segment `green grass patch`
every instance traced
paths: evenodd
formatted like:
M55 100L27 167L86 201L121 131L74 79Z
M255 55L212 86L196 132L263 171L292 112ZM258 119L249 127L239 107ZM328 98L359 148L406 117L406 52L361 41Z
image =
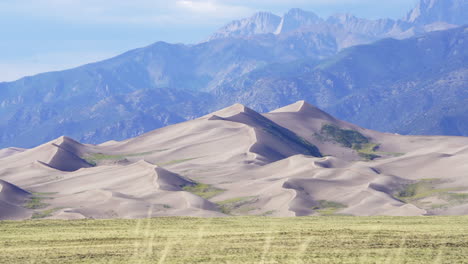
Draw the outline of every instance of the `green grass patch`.
M110 160L122 160L126 158L126 156L124 155L109 155L100 153L96 153L82 158L89 164L95 166L101 161Z
M249 197L239 197L226 200L218 202L217 203L221 211L222 212L226 214L231 215L237 212L242 212L249 211L253 208L242 208L245 206L251 204L255 201L257 197L255 196L251 196ZM246 210L241 210L244 209Z
M265 212L260 215L260 216L264 216L264 217L273 215L276 211L277 210L271 210L266 212Z
M393 152L385 152L380 151L376 152L376 153L383 156L398 157L405 155L407 153Z
M451 194L457 195L454 193L449 193L451 192L460 190L462 188L437 188L438 183L439 184L443 182L439 179L422 179L420 181L406 185L394 195L398 199L407 203L412 202L429 197L436 196L442 196L453 195Z
M50 209L39 211L34 212L31 218L32 219L40 219L45 218L50 216L55 212L61 209L62 208L52 208L54 209Z
M331 141L339 143L342 147L351 148L355 150L362 159L369 161L384 156L388 156L397 157L405 154L404 153L400 153L384 152L378 151L380 144L375 143L370 141L370 139L366 137L357 131L354 130L342 129L335 125L327 124L322 126L320 134L316 133L315 137L323 141Z
M317 205L311 208L314 210L318 212L322 215L333 215L339 210L347 207L346 205L336 202L324 200L319 200Z
M196 159L198 158L187 158L185 159L181 159L169 161L164 163L158 164L160 166L165 166L178 164L182 163Z
M183 187L183 190L192 193L201 197L205 199L209 199L225 191L207 184L199 183L194 184L196 185L191 185Z
M284 218L262 217L236 217L212 218L169 217L145 219L85 220L62 221L58 220L24 221L2 221L0 225L0 263L58 263L62 264L115 263L165 263L169 264L196 263L216 264L221 263L241 264L250 263L457 263L466 263L468 248L468 216L432 217L353 217L329 216L327 217L298 217Z
M58 194L58 192L32 192L31 194L34 196L40 196L42 197L47 196L45 197L52 195Z
M334 141L338 143L344 147L351 148L359 144L360 145L369 143L369 139L357 131L353 130L342 129L335 125L326 124L321 127L321 134L327 139Z
M339 143L341 146L354 149L364 160L373 160L380 157L376 151L380 144L373 143L366 137L357 131L354 130L342 129L335 125L326 124L322 126L320 134L315 136L320 138L318 139L331 141Z
M48 204L43 202L44 200L53 199L53 198L48 196L53 195L58 193L55 192L50 192L46 193L42 192L31 192L32 196L27 200L24 206L25 208L30 209L40 209L45 208L49 205Z
M39 209L44 208L48 206L48 204L42 202L44 199L48 199L46 198L37 196L34 196L30 197L24 206L25 208L30 209Z
M370 153L363 153L358 151L359 156L366 161L371 161L375 159L380 158L381 156L376 154Z
M380 144L372 143L367 143L365 144L358 144L352 147L359 153L359 155L362 157L366 160L373 160L377 158L379 158L383 156L398 157L404 155L405 153L386 152L378 151L380 146Z
M468 193L455 193L451 192L446 194L448 196L448 200L453 201L460 202L464 202L468 201Z
M160 150L156 150L147 152L137 153L116 154L95 153L82 157L85 161L91 165L95 166L101 161L114 160L118 161L119 160L123 160L130 157L137 157L144 156L159 152L165 151L168 149L162 149Z
M380 145L375 143L366 143L364 144L357 144L353 145L353 149L354 149L360 152L361 153L375 153L378 149Z

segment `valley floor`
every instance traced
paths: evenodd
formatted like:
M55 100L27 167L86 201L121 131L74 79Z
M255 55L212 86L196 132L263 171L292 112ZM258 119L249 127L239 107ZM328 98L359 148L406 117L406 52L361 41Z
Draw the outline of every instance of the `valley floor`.
M271 218L265 217L201 218L157 218L133 220L87 220L65 221L50 220L8 221L0 222L0 263L468 263L468 217L361 217L331 216L326 217Z

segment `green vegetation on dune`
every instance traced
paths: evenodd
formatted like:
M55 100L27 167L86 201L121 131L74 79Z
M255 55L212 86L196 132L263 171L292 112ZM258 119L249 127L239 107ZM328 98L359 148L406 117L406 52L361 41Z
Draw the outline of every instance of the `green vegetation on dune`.
M468 193L454 193L452 192L447 194L448 198L448 200L456 202L463 202L461 203L468 201Z
M357 131L348 129L342 129L336 125L328 124L324 124L321 129L320 134L316 134L316 137L323 140L332 141L338 143L342 146L347 148L351 148L357 152L359 156L366 160L370 161L383 156L390 156L395 157L399 156L404 155L404 153L400 153L384 152L378 151L380 144L375 143L370 141L370 139L366 137Z
M44 208L48 206L48 204L41 202L46 198L35 196L31 196L24 206L25 208L30 209L39 209Z
M336 202L324 200L319 200L317 205L311 208L316 211L322 215L328 215L326 216L333 215L339 210L347 207L346 205Z
M91 155L83 157L83 159L92 165L96 165L97 163L97 162L105 160L121 160L125 158L127 156L123 155L109 155L101 153L96 153Z
M40 219L45 218L51 216L52 216L53 213L61 209L62 208L51 208L53 209L49 209L40 211L35 211L32 216L31 219Z
M247 197L239 197L226 200L218 202L217 203L221 211L222 212L229 215L233 215L237 213L246 213L256 208L251 207L247 206L259 200L257 198L256 196L251 196Z
M98 153L90 154L86 156L82 157L87 163L93 166L97 166L100 162L105 161L119 161L134 157L141 157L152 154L158 152L166 151L168 149L161 149L163 150L158 150L140 153L126 154L110 154ZM200 157L197 157L193 158L188 158L182 159L172 160L158 164L156 165L163 166L174 165L199 158Z
M48 196L53 195L57 193L49 193L31 192L32 196L29 197L24 206L25 208L30 209L40 209L45 208L49 205L48 204L43 202L44 200L53 199L53 198Z
M32 195L37 196L48 196L57 194L57 192L32 192Z
M348 217L330 216L325 217L272 218L264 217L200 218L179 218L175 217L131 220L94 220L60 221L45 220L33 221L8 221L0 222L0 263L58 263L62 264L107 263L164 263L168 264L183 263L369 263L465 263L468 258L468 217Z
M225 191L207 184L199 183L194 184L196 185L190 185L183 187L183 190L192 193L201 197L205 199L209 199Z
M87 156L82 157L85 161L91 165L96 166L100 161L113 160L117 161L119 160L123 160L126 158L135 157L139 157L148 155L159 152L165 151L168 149L160 149L162 150L157 150L139 153L134 153L114 154L96 153L85 155Z
M174 160L166 162L159 164L157 165L161 166L165 166L178 164L188 161L190 161L198 158L185 158L187 159L182 159Z
M402 189L396 192L394 196L400 200L408 203L417 201L425 198L437 196L449 200L454 199L458 196L459 200L465 198L465 194L450 193L452 192L461 190L464 188L437 188L437 185L443 183L441 179L421 179L419 181L405 185L404 185ZM468 194L466 197L468 198Z
M325 136L326 138L331 139L340 144L344 147L351 148L355 147L358 144L364 144L369 143L369 139L357 131L353 130L342 129L335 125L326 124L321 127L321 134Z
M54 199L54 198L50 196L57 194L56 192L31 192L32 196L30 196L24 205L25 208L34 210L33 215L30 217L33 219L38 219L45 218L50 216L56 211L60 209L60 208L47 209L45 208L49 207L49 204L44 202L46 200Z
M378 147L379 149L379 144L371 143L367 143L365 144L357 144L353 146L353 148L359 155L361 157L366 160L373 160L382 156L379 155L380 152L377 152Z

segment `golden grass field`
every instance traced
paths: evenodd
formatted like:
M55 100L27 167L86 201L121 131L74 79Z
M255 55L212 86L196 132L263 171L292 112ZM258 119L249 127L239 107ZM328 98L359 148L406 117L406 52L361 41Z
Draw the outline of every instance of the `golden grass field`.
M254 263L430 263L468 263L468 217L363 217L331 216L326 217L272 218L265 217L199 218L158 218L134 220L94 220L60 221L48 220L6 221L0 222L0 263Z

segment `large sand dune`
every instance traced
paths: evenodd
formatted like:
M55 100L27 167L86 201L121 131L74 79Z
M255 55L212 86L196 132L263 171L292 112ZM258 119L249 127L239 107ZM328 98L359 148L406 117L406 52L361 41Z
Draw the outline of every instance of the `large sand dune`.
M0 220L8 220L21 219L26 218L31 216L31 214L23 205L27 199L31 194L14 185L5 181L0 180Z
M0 219L51 218L67 219L88 218L141 218L151 216L198 216L257 215L292 216L341 214L360 215L395 215L468 214L468 138L436 136L403 136L372 131L338 120L301 100L296 103L262 115L244 106L238 104L194 120L156 130L138 137L119 142L112 141L97 145L88 145L63 137L29 150L11 148L0 151ZM38 206L30 206L33 199Z

